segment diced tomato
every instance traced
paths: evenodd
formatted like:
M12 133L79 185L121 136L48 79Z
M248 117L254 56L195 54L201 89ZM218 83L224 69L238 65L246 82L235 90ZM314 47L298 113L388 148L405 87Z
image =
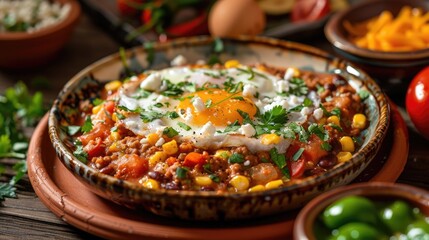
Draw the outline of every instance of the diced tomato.
M296 161L290 161L290 167L291 177L294 178L298 178L302 176L305 170L305 163L304 159L301 158Z
M310 161L316 163L321 158L327 155L329 153L323 149L321 147L323 142L320 138L315 135L312 135L309 140L308 143L306 143L304 147L305 149L303 153L303 157L304 156L306 161Z
M294 23L295 22L314 21L320 19L325 16L330 12L330 5L329 0L296 0L292 9L291 14L291 19Z
M142 24L146 24L150 22L152 15L152 11L149 9L145 9L141 12L140 16L140 20Z
M122 156L120 160L118 162L117 173L116 171L115 177L122 179L135 179L140 178L147 172L149 168L148 161L145 159L135 154L127 154L123 156Z
M90 140L88 144L86 145L85 145L84 149L88 154L88 159L92 159L93 157L97 157L102 155L105 154L105 147L103 144L102 139L98 137L94 140Z
M168 166L172 166L174 163L178 162L178 159L175 157L170 157L168 158L167 158L166 162Z
M104 103L104 107L107 112L111 115L113 114L115 108L115 104L114 101L107 101Z
M195 152L191 152L187 154L183 163L183 166L190 167L194 167L197 165L203 165L207 160L207 156L203 154Z
M95 140L98 138L105 139L108 135L109 137L112 125L113 124L103 123L105 124L100 123L96 125L95 125L91 131L77 138L81 141L84 146L88 144L90 140Z

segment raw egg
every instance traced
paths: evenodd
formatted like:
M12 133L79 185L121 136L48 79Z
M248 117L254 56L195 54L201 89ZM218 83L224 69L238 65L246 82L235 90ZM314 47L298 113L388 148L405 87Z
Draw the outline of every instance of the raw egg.
M213 6L210 12L208 20L209 30L213 36L224 37L231 37L241 35L255 35L259 34L264 30L266 23L265 14L255 0L218 0Z

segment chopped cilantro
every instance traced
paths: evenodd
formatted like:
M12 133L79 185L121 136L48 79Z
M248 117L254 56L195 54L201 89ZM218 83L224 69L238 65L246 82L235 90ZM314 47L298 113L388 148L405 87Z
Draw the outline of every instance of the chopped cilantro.
M305 82L300 78L294 77L290 79L289 90L287 93L288 95L292 95L301 96L306 95L308 92L308 88L305 84Z
M116 114L117 118L121 120L125 119L125 116L122 114L118 112L116 112Z
M167 112L166 116L170 118L171 119L175 119L179 117L179 114L177 112L173 111L169 112Z
M210 108L212 104L212 100L210 99L208 99L205 103L206 108Z
M92 102L94 106L97 106L103 103L105 101L99 98L95 98Z
M304 148L300 148L293 156L292 159L293 161L297 161L301 156L305 149Z
M237 119L236 121L235 121L232 123L226 126L225 130L224 128L224 133L228 132L232 132L237 131L240 127L240 125Z
M335 124L331 123L330 123L327 125L341 132L344 130L339 126Z
M91 122L91 117L88 115L85 120L81 128L81 130L83 133L87 133L91 131L93 127L92 120Z
M237 100L241 101L245 101L245 99L244 98L240 96L236 96L236 97L231 98Z
M267 111L261 116L261 120L262 120L264 124L270 125L277 124L283 124L287 122L288 120L288 114L286 110L281 106L274 106L271 110Z
M326 151L331 151L332 150L332 146L327 142L323 142L321 146L322 149Z
M334 115L340 118L341 118L341 111L338 107L334 108L331 112L328 112L326 108L320 103L319 106L323 111L325 117L329 117Z
M146 98L150 96L151 92L146 90L142 88L139 88L130 96L135 99L139 99Z
M370 93L366 90L360 89L362 90L359 90L358 94L360 98L362 101L367 99L370 95Z
M203 165L203 167L204 171L208 173L212 173L211 166L211 164L209 163L207 163Z
M187 177L187 173L189 170L188 168L184 167L178 167L176 170L176 172L177 178L182 179L186 178Z
M231 163L243 163L244 161L245 160L243 155L238 153L234 153L229 157L228 162Z
M117 132L118 131L118 127L117 126L113 126L110 130L112 132Z
M159 103L154 104L155 107L160 108L164 106L162 103L158 102Z
M167 96L178 96L182 94L183 94L184 90L179 86L178 85L173 83L169 80L167 79L163 79L164 85L165 83L167 87L165 91L161 92L162 95Z
M171 138L178 135L178 133L174 128L170 127L166 127L165 129L164 127L163 134L164 134L168 136L170 138Z
M327 141L329 139L329 135L327 131L324 129L323 125L319 125L315 123L312 123L308 128L308 132L311 134L315 134L317 136L323 141Z
M220 178L216 175L214 174L210 174L209 177L213 182L219 183L220 182Z
M178 122L178 126L187 131L191 130L191 127L185 124L186 123Z
M74 156L81 162L86 164L88 160L88 153L84 150L81 142L80 141L76 141L75 143L77 147L76 146L76 150L73 153Z
M293 122L288 125L288 126L292 131L298 135L300 141L303 142L307 142L309 137L309 135L305 129L300 125L299 125L296 123Z
M289 170L287 166L286 158L284 154L280 154L278 153L276 148L272 148L270 151L270 155L271 159L279 168L285 177L290 178L290 174Z
M158 112L152 111L145 111L140 113L140 118L144 121L142 122L147 123L159 118L163 117L163 114Z

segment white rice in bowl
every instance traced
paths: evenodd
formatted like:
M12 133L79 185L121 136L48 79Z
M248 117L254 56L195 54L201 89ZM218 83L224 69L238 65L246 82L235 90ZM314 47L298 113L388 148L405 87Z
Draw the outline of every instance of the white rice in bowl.
M65 19L69 13L71 6L67 4L62 5L56 2L45 0L0 0L0 32L33 32L43 28L57 24Z

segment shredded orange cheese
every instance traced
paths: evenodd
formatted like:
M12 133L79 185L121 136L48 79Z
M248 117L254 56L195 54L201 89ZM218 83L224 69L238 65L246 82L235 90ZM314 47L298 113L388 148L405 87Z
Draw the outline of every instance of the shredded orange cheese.
M412 8L404 5L395 19L393 15L390 11L384 11L379 15L364 22L353 24L346 20L343 24L345 28L351 36L353 42L359 47L377 51L397 52L404 51L410 51L429 48L429 12L425 13L419 8Z

